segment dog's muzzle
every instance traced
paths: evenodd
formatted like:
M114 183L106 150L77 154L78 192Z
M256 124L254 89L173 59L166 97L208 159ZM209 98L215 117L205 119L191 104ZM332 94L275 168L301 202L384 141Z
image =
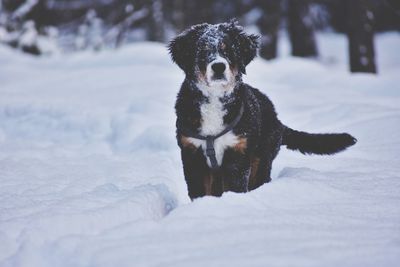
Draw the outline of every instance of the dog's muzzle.
M219 62L217 63L213 63L211 66L212 69L214 73L213 78L216 79L225 79L225 75L224 74L226 67L224 63Z
M222 61L223 60L217 60L215 61L210 63L210 78L215 81L222 80L226 81L227 79L226 73L227 67L227 63Z

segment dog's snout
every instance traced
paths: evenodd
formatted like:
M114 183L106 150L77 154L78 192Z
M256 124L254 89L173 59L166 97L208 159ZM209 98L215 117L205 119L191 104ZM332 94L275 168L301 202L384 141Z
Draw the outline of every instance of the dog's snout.
M215 63L211 65L212 70L217 74L221 74L225 71L226 67L224 63L218 62L220 63Z

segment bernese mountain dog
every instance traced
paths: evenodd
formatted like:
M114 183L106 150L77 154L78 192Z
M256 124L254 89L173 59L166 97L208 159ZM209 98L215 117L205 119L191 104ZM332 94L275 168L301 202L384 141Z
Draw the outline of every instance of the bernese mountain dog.
M356 143L356 139L347 133L335 134L312 134L294 130L281 123L270 99L264 94L242 81L242 75L246 73L246 66L256 57L259 36L245 33L235 20L230 22L212 25L205 23L193 26L180 34L169 43L169 51L173 61L185 72L185 78L178 94L175 107L177 118L176 124L177 142L180 147L185 179L187 183L189 196L192 200L206 195L221 196L224 191L245 192L255 189L271 180L270 176L272 163L282 145L292 150L297 150L304 154L330 155L339 152Z

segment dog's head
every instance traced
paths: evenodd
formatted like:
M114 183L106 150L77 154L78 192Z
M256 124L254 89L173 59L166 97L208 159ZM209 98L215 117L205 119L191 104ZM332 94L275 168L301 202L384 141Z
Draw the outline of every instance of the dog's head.
M193 78L199 83L209 87L223 86L228 86L234 83L239 76L246 73L246 66L253 60L256 55L259 37L256 35L246 34L236 21L230 21L232 22L213 25L205 23L193 26L186 30L171 41L169 45L169 50L173 60L185 73L188 77Z

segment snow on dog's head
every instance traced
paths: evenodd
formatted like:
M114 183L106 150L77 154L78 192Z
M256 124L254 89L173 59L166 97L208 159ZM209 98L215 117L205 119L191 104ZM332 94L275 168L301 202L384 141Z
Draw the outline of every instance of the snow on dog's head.
M193 26L179 35L170 42L169 48L172 59L185 73L188 79L194 80L199 86L199 88L204 88L207 90L232 90L237 79L240 79L242 73L245 74L245 68L253 59L256 55L259 37L256 35L246 34L236 21L212 25L205 23Z

